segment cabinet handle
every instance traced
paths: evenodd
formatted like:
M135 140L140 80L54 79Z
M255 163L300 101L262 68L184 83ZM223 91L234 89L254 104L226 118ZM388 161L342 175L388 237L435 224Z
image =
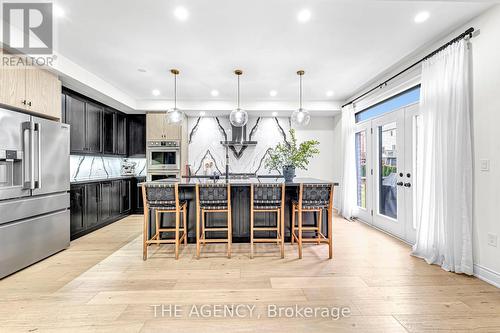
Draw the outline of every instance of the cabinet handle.
M32 106L32 102L30 100L27 104L29 104L27 105L31 107Z
M26 106L27 102L26 100L22 100L21 102L24 106L25 104Z

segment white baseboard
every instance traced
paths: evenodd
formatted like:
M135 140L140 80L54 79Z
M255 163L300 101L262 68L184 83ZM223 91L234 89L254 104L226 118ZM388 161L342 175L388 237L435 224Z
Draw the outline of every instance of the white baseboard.
M498 288L500 288L500 273L494 271L483 266L476 264L474 264L474 276L484 281L497 287Z

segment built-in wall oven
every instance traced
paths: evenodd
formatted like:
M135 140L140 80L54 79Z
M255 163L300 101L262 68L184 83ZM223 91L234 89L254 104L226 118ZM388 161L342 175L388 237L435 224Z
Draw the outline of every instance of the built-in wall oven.
M147 142L147 168L148 172L171 170L180 171L180 144L178 140L162 141L153 140Z

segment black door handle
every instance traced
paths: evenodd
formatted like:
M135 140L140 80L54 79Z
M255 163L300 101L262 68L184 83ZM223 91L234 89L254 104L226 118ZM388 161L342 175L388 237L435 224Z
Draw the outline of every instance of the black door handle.
M404 183L402 182L397 182L396 185L399 186L403 186Z
M404 186L409 188L410 186L411 188L411 183L407 182L409 183L404 183Z

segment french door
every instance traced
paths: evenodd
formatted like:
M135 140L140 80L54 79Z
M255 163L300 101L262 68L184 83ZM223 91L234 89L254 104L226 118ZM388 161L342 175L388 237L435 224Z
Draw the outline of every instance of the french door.
M416 171L419 165L417 160L421 127L421 119L418 110L418 104L412 104L367 121L357 124L355 138L356 160L358 218L410 243L415 243L415 179Z

